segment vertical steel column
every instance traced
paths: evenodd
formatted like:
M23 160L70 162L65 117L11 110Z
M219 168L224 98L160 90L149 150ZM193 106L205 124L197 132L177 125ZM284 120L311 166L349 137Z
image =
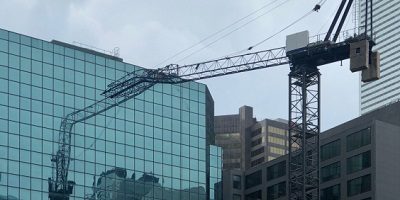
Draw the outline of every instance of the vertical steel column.
M292 67L289 76L289 163L289 200L319 200L319 144L320 122L320 73L316 66L303 65Z
M368 27L367 29L368 25L368 1L370 0L366 0L365 3L365 20L364 24L365 28L364 26L365 30L365 35L367 38L368 32Z
M374 40L373 33L373 0L370 0L370 34L371 34L370 36L372 40Z

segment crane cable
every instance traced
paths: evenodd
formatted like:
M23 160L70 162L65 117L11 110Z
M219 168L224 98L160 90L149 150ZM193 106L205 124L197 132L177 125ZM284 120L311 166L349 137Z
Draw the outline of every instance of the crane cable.
M96 144L97 140L97 136L92 143L87 147L84 145L84 150L76 156L74 157L76 158L72 158L69 160L73 161L78 158L82 156L87 150L95 150L94 148L92 149L92 147ZM104 134L107 128L108 127L110 126L113 119L110 119L106 124L106 125L102 131L98 136L98 137L102 137ZM116 117L122 109L119 108L121 107L117 107L115 115Z
M177 61L178 62L182 61L197 53L198 53L203 50L215 43L247 25L252 22L269 13L285 4L292 0L285 0L276 6L270 9L254 18L247 22L232 30L218 38L207 44L201 48L182 58ZM252 15L269 6L274 4L268 4L255 11L244 17L227 26L220 30L203 39L199 42L181 51L167 59L157 65L158 66L175 57L183 53L188 50L189 50L198 45L218 34L221 33L234 25L248 18ZM274 3L276 2L278 1L274 1Z
M315 7L304 15L299 18L285 27L280 30L274 34L259 42L254 45L253 45L249 47L245 50L242 51L247 51L251 50L256 47L267 41L272 38L278 35L287 29L291 27L308 16L314 12L318 12L319 10L322 6L327 0L322 0L317 4L316 3ZM242 52L241 50L240 52Z
M332 12L332 13L329 18L328 17L322 26L321 26L317 33L320 34L322 33L323 28L325 28L325 27L330 21L336 13L340 5L337 5L335 9L335 7L331 7L333 8L331 12Z
M186 48L167 58L159 63L154 67L156 67L166 62L167 61L172 59L193 48L201 44L211 38L228 29L236 24L237 24L253 15L270 6L279 1L273 1L272 3L268 3L264 5L260 8L237 20L232 23L213 33L205 37L198 42Z

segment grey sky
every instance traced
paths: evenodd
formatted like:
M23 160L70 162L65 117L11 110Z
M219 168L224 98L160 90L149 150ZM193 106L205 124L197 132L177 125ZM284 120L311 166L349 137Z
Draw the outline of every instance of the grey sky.
M207 36L270 2L276 5L284 0L205 0L198 1L180 0L169 1L163 0L54 0L0 0L2 5L0 9L0 27L9 30L47 40L55 39L70 43L76 41L107 50L111 50L115 47L119 47L121 56L126 62L149 68L162 67L169 63L188 64L208 60L242 50L268 37L312 9L319 0L291 0L280 8L258 19L215 44L187 59L175 63L190 52L169 61L160 66L155 65L178 52L196 43ZM240 106L247 105L254 107L255 114L258 119L269 118L288 118L288 78L289 66L281 66L273 69L268 69L217 78L203 81L210 89L215 101L215 110L217 115L237 113ZM359 74L352 74L348 69L348 62L343 62L343 66L337 63L321 67L322 79L322 130L327 129L349 120L357 116L359 112ZM326 32L339 2L335 0L328 0L318 13L314 13L299 23L279 35L259 46L254 50L261 50L284 46L286 35L308 29L311 35ZM349 21L344 29L353 28L352 16L349 16ZM201 45L193 50L200 49Z

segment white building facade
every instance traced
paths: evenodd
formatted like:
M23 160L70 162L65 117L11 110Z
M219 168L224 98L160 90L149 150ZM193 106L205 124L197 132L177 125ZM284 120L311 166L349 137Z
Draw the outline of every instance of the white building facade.
M360 83L360 113L364 114L383 106L400 100L400 4L398 0L373 0L373 30L374 34L373 36L377 44L373 49L379 51L381 55L381 79L376 81L364 84L365 83ZM359 0L360 4L359 14L360 18L360 26L361 30L364 30L365 0ZM368 27L371 20L368 18Z

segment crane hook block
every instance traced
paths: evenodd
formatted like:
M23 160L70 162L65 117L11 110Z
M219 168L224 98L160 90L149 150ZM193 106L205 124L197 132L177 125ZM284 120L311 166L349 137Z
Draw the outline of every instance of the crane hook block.
M321 6L320 4L316 4L313 10L314 11L318 12L320 10Z

